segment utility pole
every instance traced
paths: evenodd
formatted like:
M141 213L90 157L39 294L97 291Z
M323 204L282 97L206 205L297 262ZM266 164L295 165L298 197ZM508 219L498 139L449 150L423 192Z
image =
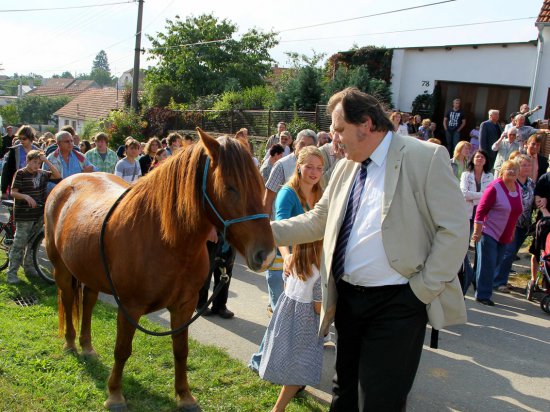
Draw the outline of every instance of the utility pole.
M141 41L142 22L143 6L143 0L139 0L138 11L138 16L136 33L135 52L133 74L133 80L131 96L131 108L137 112L138 106L138 99L137 101L138 94L140 63Z

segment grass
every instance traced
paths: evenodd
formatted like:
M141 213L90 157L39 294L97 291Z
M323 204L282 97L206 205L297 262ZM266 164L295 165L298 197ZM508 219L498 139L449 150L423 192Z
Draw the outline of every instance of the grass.
M113 308L100 302L96 306L93 319L93 336L95 348L99 355L99 359L86 359L62 351L63 339L58 336L57 320L56 289L39 280L28 281L21 272L22 282L15 286L5 284L5 274L0 277L0 411L101 411L107 395L106 383L112 366L116 327L116 313ZM204 412L255 411L268 411L275 403L280 387L264 382L238 361L230 358L224 351L215 347L202 345L191 340L188 367L188 377L192 392ZM153 337L137 332L134 339L133 353L126 365L123 381L124 391L130 411L175 411L173 358L170 337ZM304 411L327 411L328 407L305 395L294 399L286 410L291 412ZM19 307L11 300L20 296L34 296L38 298L38 304L28 307ZM164 330L160 327L142 318L142 324L155 330Z

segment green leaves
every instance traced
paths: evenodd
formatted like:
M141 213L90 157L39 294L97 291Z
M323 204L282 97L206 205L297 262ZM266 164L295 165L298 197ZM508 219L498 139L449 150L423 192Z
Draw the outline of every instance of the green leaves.
M149 71L147 76L148 90L154 90L157 85L170 85L172 98L177 102L193 102L197 97L243 89L263 84L264 79L269 73L273 62L268 50L276 45L277 41L273 32L265 33L253 28L243 34L240 40L234 38L238 28L235 24L225 18L221 20L211 15L190 16L185 20L167 20L165 30L155 36L148 36L152 44L150 51L152 60L157 60L158 64Z

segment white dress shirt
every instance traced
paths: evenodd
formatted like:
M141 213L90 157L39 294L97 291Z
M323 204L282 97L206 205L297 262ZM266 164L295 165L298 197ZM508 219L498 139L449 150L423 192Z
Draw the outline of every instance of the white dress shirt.
M352 284L367 287L400 284L406 284L408 280L391 267L383 246L381 226L387 153L392 139L392 135L389 131L370 157L371 161L368 167L366 179L355 221L349 239L346 252L343 280Z

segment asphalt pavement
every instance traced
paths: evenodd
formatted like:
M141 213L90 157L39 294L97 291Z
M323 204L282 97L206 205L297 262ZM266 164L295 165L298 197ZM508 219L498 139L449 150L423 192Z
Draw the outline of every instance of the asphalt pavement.
M524 298L522 290L517 289L511 294L494 293L495 307L486 307L476 302L471 291L467 296L468 324L450 327L440 332L439 350L429 348L430 328L428 328L420 366L415 383L409 397L407 410L415 412L446 411L550 411L550 315L543 312L537 302L529 302ZM215 345L226 350L228 354L246 364L259 345L269 320L266 310L267 298L265 275L249 271L243 264L243 260L238 256L234 270L229 295L228 308L236 313L233 319L223 319L217 316L199 318L190 328L190 336L202 343ZM335 355L335 343L325 344L324 370L322 382L317 388L307 388L311 394L323 400L330 401L331 385ZM150 315L151 319L167 325L169 313L162 311ZM520 272L527 272L528 262L525 256L513 267Z

